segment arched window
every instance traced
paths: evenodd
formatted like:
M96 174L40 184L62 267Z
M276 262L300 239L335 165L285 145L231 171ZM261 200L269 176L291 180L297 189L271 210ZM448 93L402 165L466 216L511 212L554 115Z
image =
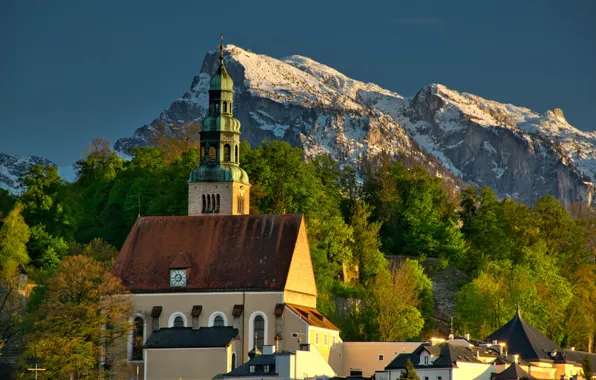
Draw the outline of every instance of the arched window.
M227 102L223 102L223 112L227 112Z
M216 212L216 202L215 195L213 194L211 194L212 205L212 209L211 212Z
M237 207L238 213L244 213L244 200L243 196L238 196L237 203L238 201Z
M143 360L143 355L144 333L144 322L143 318L139 317L135 317L133 321L133 334L132 349L132 353L131 360Z
M217 148L214 146L216 145L210 145L209 150L209 161L214 162L216 161L217 157Z
M170 315L170 316L168 320L168 327L186 327L187 325L187 321L186 317L183 313L179 312L175 312Z
M216 113L219 112L219 103L216 103L215 106L215 111Z
M260 349L258 350L262 350L264 343L265 324L263 316L259 315L257 315L254 319L253 323L254 325L254 333L256 340L256 346Z
M202 196L202 212L205 213L206 211L206 198L204 193Z
M224 161L228 162L230 161L231 149L230 145L226 144L224 146Z
M213 325L215 327L224 327L225 325L224 321L222 317L218 315L214 318Z
M173 328L174 327L184 327L184 321L181 316L176 316L174 320Z
M235 148L235 163L238 164L239 160L239 154L238 145L236 145Z
M220 194L217 194L216 197L216 211L214 212L219 213L220 209Z
M222 312L218 311L214 311L210 316L208 320L208 327L219 326L227 326L227 319L226 315Z
M213 113L214 111L214 103L210 103L209 106L209 113Z
M205 147L203 146L201 146L200 151L200 160L203 161L204 161L205 157Z
M206 196L207 200L207 207L205 212L207 213L211 212L211 197L208 195Z
M232 353L231 364L231 370L234 370L236 367L236 353L234 352Z

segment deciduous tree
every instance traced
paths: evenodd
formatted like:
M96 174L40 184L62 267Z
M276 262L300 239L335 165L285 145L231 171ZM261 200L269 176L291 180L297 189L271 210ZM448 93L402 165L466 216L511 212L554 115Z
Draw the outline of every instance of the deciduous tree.
M47 376L53 378L66 378L84 375L92 379L99 378L102 371L113 371L121 364L116 360L124 354L130 325L129 320L132 310L130 298L124 295L125 291L119 279L110 274L105 267L91 258L79 255L68 257L61 262L55 276L48 280L47 287L42 303L36 313L34 327L27 346L27 354L33 356L34 352L43 361ZM99 367L100 356L105 358L104 367Z

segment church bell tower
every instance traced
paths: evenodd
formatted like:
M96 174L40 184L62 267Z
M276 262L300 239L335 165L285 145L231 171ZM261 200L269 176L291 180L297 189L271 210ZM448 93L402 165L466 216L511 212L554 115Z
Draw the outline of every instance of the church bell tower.
M223 34L220 47L219 68L211 79L209 91L209 105L207 117L203 120L200 133L200 165L191 172L189 180L189 205L188 216L207 215L244 215L249 213L249 205L250 185L247 173L239 165L240 123L233 115L233 82L225 67L224 60Z

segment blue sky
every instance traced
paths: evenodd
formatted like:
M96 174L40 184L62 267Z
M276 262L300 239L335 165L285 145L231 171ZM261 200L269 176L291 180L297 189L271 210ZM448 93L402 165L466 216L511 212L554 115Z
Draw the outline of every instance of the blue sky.
M168 1L60 1L0 0L0 152L25 155L32 154L46 157L61 165L72 164L94 136L101 136L111 140L130 135L139 127L153 119L189 88L193 76L199 72L205 53L218 45L220 31L226 35L226 42L274 57L301 54L328 65L353 78L375 83L406 96L412 96L423 86L434 82L490 99L527 107L540 113L559 106L572 125L584 130L596 130L596 1L590 1L417 1Z

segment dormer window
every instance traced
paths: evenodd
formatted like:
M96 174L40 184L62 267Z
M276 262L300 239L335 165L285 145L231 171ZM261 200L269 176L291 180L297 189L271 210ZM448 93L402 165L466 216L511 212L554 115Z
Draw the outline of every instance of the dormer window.
M249 371L250 373L254 373L255 371L255 367L254 365L250 365L249 367Z
M424 358L424 365L428 365L429 363L429 359L428 355L425 355Z
M186 269L171 269L170 272L170 286L173 287L185 287L187 278L186 273Z

